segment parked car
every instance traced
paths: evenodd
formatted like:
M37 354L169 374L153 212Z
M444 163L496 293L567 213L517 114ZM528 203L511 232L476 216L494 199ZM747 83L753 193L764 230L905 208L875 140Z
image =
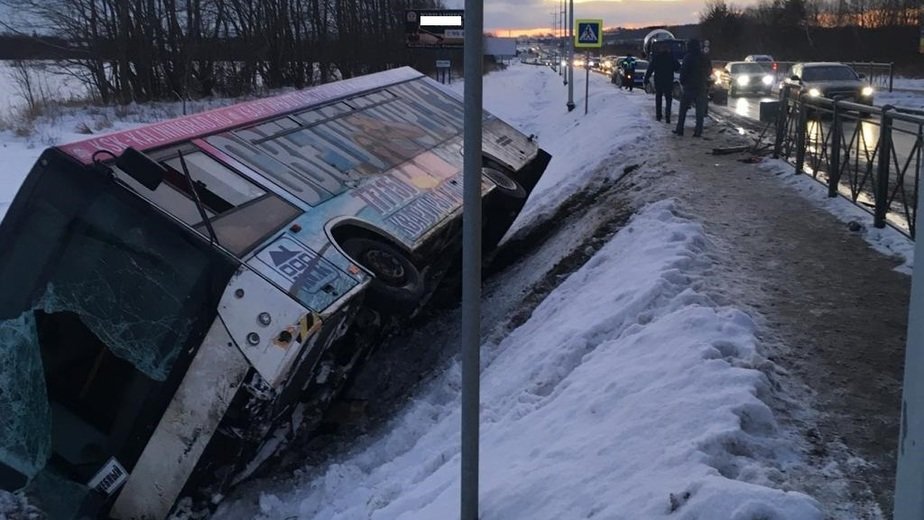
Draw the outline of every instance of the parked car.
M765 62L769 63L776 62L772 56L763 54L755 54L753 55L749 55L745 57L744 62Z
M723 68L718 70L715 81L717 85L727 91L729 96L736 96L749 93L769 94L772 88L774 77L766 63L737 61L727 63Z
M873 104L875 91L869 84L863 81L864 77L846 64L828 62L811 62L807 63L798 63L793 66L789 77L784 80L783 87L792 95L803 95L811 97L839 98L869 105Z
M0 340L5 351L0 370L0 489L20 492L52 519L94 518L163 520L181 497L218 495L251 473L294 436L317 424L328 403L374 346L367 331L410 316L433 291L459 251L462 215L463 105L460 97L413 69L403 67L53 147L42 152L0 223ZM486 250L493 247L514 220L551 159L532 139L485 111L481 189L484 210Z

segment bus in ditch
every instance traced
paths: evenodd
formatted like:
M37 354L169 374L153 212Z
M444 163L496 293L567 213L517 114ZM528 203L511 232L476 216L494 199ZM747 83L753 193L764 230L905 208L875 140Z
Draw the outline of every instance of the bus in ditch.
M407 66L49 148L43 152L21 186L0 225L0 483L0 489L22 492L51 518L163 519L175 510L178 500L202 489L222 490L246 477L321 411L370 346L356 331L380 320L406 317L422 305L460 249L462 186L462 103L458 95ZM534 140L486 111L484 115L482 187L485 249L493 247L512 223L551 158Z

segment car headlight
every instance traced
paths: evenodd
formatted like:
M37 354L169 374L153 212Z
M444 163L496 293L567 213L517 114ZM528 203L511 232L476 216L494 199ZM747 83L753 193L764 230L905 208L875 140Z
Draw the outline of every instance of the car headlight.
M750 77L745 75L743 76L739 76L736 81L739 86L747 86L750 82Z
M869 97L873 95L874 91L873 87L868 86L864 87L861 91L862 96L865 97Z
M589 61L588 64L589 67L593 67L595 66L595 62L593 61Z
M808 93L810 97L817 97L821 96L821 93L819 89L815 88L810 88L812 89L809 89Z
M565 60L561 60L560 64L564 67L565 66L567 66L567 61Z
M608 60L606 61L605 61L603 65L605 68L609 68L612 66L612 62Z
M767 86L771 85L773 81L773 77L770 75L764 75L762 79L762 83Z

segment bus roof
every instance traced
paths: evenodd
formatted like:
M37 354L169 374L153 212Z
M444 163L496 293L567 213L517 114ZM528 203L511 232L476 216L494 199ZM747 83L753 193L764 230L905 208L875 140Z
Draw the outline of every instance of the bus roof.
M367 91L424 76L408 66L382 72L330 83L273 97L258 99L177 118L58 146L61 151L85 164L92 164L94 152L104 150L117 156L129 147L144 151L168 145L254 123L287 113L294 112Z

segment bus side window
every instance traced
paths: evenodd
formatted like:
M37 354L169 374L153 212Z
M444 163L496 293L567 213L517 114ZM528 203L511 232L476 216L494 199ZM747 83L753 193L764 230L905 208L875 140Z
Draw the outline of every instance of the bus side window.
M189 182L183 167L184 162L207 217L213 225L219 244L237 255L243 255L268 236L290 222L300 214L301 210L262 188L201 151L193 150L183 154L182 162L178 148L161 153L157 157L167 169L167 175L162 183L154 190L149 190L121 172L117 172L118 177L143 196L162 209L183 221L204 236L208 236L208 229L202 219L189 187Z

